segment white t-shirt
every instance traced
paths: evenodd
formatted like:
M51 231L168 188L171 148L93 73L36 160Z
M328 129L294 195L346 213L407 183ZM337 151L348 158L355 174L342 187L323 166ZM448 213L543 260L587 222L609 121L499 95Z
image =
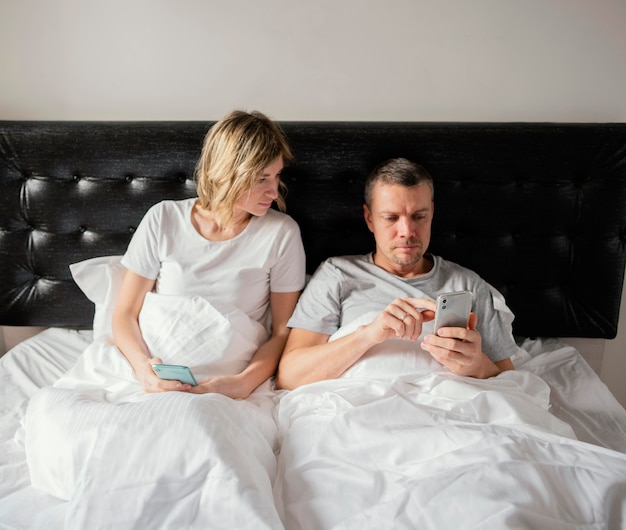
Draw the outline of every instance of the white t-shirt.
M305 256L298 225L290 216L271 209L263 216L253 216L243 231L232 239L224 241L210 241L201 236L192 225L191 214L196 198L177 201L163 201L150 208L139 225L122 260L122 265L145 278L156 279L155 291L159 294L201 296L212 302L230 302L255 321L267 324L270 292L292 292L302 290L305 280Z
M441 293L467 289L473 293L472 311L478 315L477 329L481 333L483 350L492 361L500 361L516 353L518 349L512 334L512 322L514 317L501 294L474 272L457 264L431 255L435 265L427 274L414 278L403 278L391 274L375 264L371 254L329 258L320 265L308 284L288 324L289 328L300 328L331 336L342 327L370 312L379 313L396 298L411 297L434 299ZM433 322L424 323L422 336L427 333L432 333Z

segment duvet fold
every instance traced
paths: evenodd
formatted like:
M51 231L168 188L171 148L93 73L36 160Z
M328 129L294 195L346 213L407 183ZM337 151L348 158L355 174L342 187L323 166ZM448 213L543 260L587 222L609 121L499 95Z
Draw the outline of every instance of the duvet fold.
M400 376L390 380L360 377L320 382L296 389L283 397L277 407L281 442L275 491L276 501L286 527L292 530L306 529L383 528L405 529L550 528L619 528L626 518L626 455L577 440L570 426L549 413L549 389L541 379L526 371L510 371L485 381L460 377L443 371Z
M277 507L288 530L361 529L477 529L498 528L603 529L623 527L626 516L626 454L578 440L571 426L550 413L550 388L543 379L525 370L508 371L486 381L452 375L419 347L419 342L392 340L374 347L339 379L307 384L284 395L278 404L277 415L281 445L274 491ZM331 341L368 321L373 315L366 315L335 333Z
M65 514L65 528L95 528L223 528L282 529L272 496L272 482L275 475L277 430L273 415L277 395L268 381L246 400L234 400L219 394L198 395L176 392L145 394L139 386L127 361L113 345L104 339L93 342L81 355L75 366L53 386L41 389L32 397L24 421L26 454L33 486L67 502ZM209 374L237 373L244 366L266 336L264 328L237 310L214 306L202 299L149 294L140 315L141 330L153 354L170 363L190 365L198 380Z

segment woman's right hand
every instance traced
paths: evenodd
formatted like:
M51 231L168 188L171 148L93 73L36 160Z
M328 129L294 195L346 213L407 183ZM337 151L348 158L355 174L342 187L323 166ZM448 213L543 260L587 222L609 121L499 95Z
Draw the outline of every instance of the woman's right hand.
M162 364L161 359L151 357L150 352L142 336L138 321L139 314L146 294L152 290L155 284L155 280L145 278L127 269L124 277L120 293L113 316L112 321L115 344L131 365L137 379L144 391L150 393L172 391L181 391L188 392L191 387L180 382L160 379L153 371L152 364L158 363Z
M173 391L189 392L191 389L191 385L182 383L179 381L162 379L157 376L152 367L153 364L162 364L162 360L158 358L150 358L140 363L135 368L135 374L141 386L146 393L153 393Z

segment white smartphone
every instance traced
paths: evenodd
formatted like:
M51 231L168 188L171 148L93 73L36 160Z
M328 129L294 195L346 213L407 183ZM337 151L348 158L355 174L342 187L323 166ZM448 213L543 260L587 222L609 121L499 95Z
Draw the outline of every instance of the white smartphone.
M437 297L437 306L435 315L434 332L438 333L439 328L444 327L467 327L472 304L472 293L469 291L454 291L456 292L443 293Z
M189 367L181 365L161 364L153 364L152 367L157 376L166 380L177 380L184 384L189 384L193 386L198 385Z

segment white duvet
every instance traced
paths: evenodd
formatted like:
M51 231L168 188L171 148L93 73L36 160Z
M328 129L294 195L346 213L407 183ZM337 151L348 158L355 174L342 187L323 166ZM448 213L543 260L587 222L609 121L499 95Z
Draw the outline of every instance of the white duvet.
M233 400L217 395L199 396L175 393L145 396L140 390L122 354L99 340L80 356L77 364L52 387L35 392L25 418L26 448L33 485L0 502L0 520L19 509L19 520L32 520L31 524L6 526L17 528L69 528L184 528L391 529L496 528L603 529L624 528L626 519L626 454L577 440L572 428L550 412L550 382L556 390L559 417L576 418L575 429L590 441L596 426L604 426L598 438L619 449L626 447L626 412L596 390L579 416L575 402L585 389L572 392L572 383L600 381L565 372L574 360L578 372L586 365L569 349L519 357L521 369L484 381L450 375L427 354L405 341L391 341L374 349L340 379L312 384L291 392L274 393L266 385L247 400ZM164 361L190 364L197 375L236 368L253 351L262 331L230 311L183 299L151 297L142 316L152 346ZM178 314L187 332L175 335L166 324ZM53 502L41 494L42 489L62 500ZM339 331L339 335L364 322L359 321ZM186 358L171 355L174 351L185 352Z
M626 455L576 440L573 429L549 413L549 388L543 380L527 371L511 371L486 381L455 376L442 369L426 353L404 341L392 341L371 352L341 379L310 384L292 391L280 399L278 414L281 444L275 490L276 501L287 529L446 529L451 528L604 529L623 528L626 523Z
M276 426L273 416L275 395L266 383L247 400L234 400L217 394L197 395L174 392L150 395L143 393L121 353L103 339L96 341L80 356L76 365L53 386L42 389L32 397L25 418L25 448L33 486L67 502L64 506L65 528L87 529L96 528L173 528L282 528L272 497L272 481L275 474ZM189 365L198 379L211 373L235 373L243 367L265 336L265 330L236 309L218 308L199 298L186 298L149 294L139 318L143 334L153 354L170 363Z

